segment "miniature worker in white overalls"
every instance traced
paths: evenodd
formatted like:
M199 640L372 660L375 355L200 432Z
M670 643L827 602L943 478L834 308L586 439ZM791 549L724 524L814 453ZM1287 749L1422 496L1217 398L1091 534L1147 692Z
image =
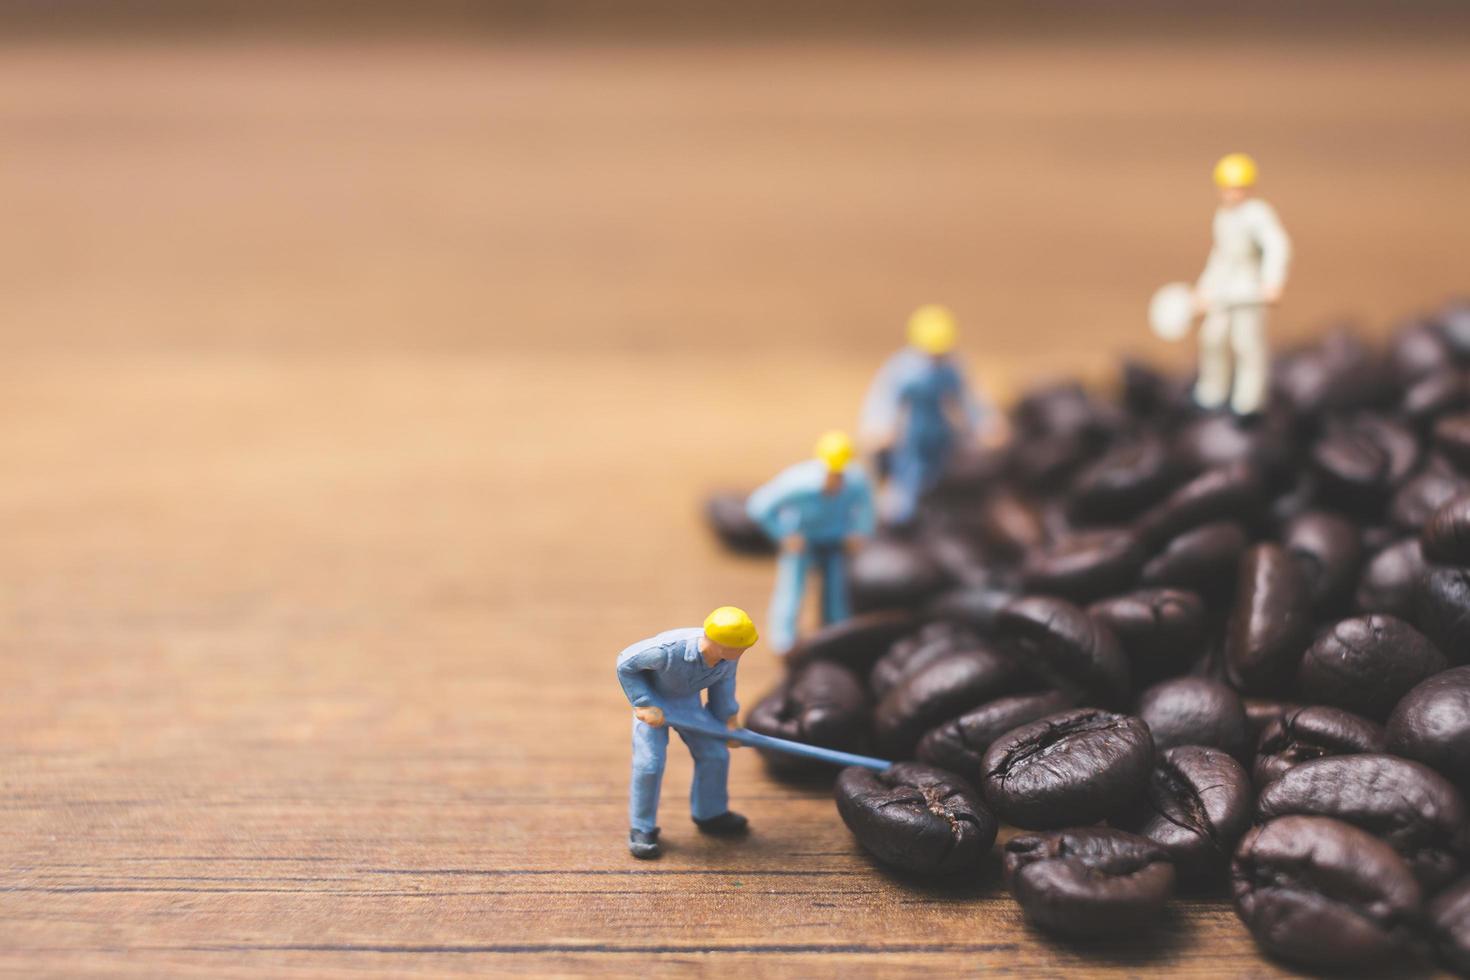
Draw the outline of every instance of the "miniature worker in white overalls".
M1251 194L1258 174L1255 161L1249 155L1236 153L1225 156L1216 165L1213 176L1222 200L1213 220L1214 245L1194 292L1195 309L1205 315L1199 329L1199 374L1193 397L1201 407L1212 409L1228 404L1234 413L1245 417L1261 411L1269 386L1270 355L1265 333L1266 307L1280 300L1291 256L1291 244L1271 205Z

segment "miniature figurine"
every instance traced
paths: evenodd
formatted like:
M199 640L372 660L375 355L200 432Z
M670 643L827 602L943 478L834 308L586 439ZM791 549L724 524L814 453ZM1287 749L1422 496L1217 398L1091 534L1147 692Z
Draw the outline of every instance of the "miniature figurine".
M633 710L629 851L635 858L652 859L661 853L657 812L671 726L680 714L694 717L706 712L723 730L739 711L735 697L737 664L742 654L759 640L751 618L740 608L725 605L710 613L703 626L671 630L625 648L617 659L617 676ZM729 746L725 739L682 729L679 733L695 762L690 804L693 820L702 832L720 835L738 834L747 828L747 818L728 807ZM701 692L708 689L707 703L701 702Z
M846 567L848 553L874 532L875 520L870 483L860 464L853 462L854 448L847 434L835 431L824 434L815 447L815 459L792 465L748 497L747 512L781 548L770 614L770 646L782 655L794 645L808 568L816 562L822 577L822 621L831 624L850 617Z
M926 305L915 311L908 320L908 346L888 359L875 379L863 404L861 428L866 443L888 455L889 478L883 501L884 521L898 527L913 521L920 498L940 481L957 445L972 435L988 414L973 395L957 362L951 355L958 334L953 314L944 306Z
M1213 219L1214 244L1202 274L1192 290L1184 284L1167 285L1156 293L1149 312L1156 332L1167 339L1177 339L1186 333L1194 315L1204 314L1199 330L1199 371L1193 399L1203 408L1216 409L1228 402L1237 416L1252 416L1262 411L1269 388L1270 355L1265 333L1266 308L1281 299L1291 256L1291 244L1271 205L1251 194L1258 174L1256 162L1246 154L1232 153L1219 160L1213 172L1221 203Z

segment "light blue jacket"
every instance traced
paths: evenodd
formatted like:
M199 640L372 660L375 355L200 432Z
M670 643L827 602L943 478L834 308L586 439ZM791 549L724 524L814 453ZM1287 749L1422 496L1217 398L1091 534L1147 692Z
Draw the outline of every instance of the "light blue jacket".
M843 486L832 496L823 492L827 474L826 464L819 460L809 460L789 467L749 496L746 511L773 539L778 541L794 533L800 533L807 541L818 544L835 544L850 535L868 536L874 532L876 522L870 484L860 465L850 464L843 470Z
M962 424L973 431L983 420L990 410L974 397L961 369L953 357L935 358L909 346L892 355L881 368L866 396L861 415L861 430L870 436L885 434L901 421L905 431L894 434L900 442L911 441L926 442L949 437L953 426L946 412L947 405L953 401L960 407Z
M634 707L661 706L688 707L697 704L700 691L709 689L708 710L722 724L738 713L739 706L735 699L737 661L721 660L713 668L706 665L697 645L704 631L697 627L670 630L629 646L620 653L617 662L617 674L623 690Z

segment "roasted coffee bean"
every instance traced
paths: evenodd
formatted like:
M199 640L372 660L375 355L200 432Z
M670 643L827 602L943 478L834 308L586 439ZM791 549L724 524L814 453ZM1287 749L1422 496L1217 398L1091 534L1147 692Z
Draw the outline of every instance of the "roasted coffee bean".
M1438 957L1446 967L1463 975L1470 975L1470 877L1466 877L1437 894L1427 908L1428 918Z
M1280 357L1273 369L1273 386L1295 415L1312 417L1380 404L1392 393L1390 375L1383 360L1346 326L1339 326L1331 329L1315 344Z
M1314 467L1322 481L1321 486L1323 496L1341 506L1364 512L1371 512L1385 503L1394 489L1408 477L1417 463L1419 455L1418 443L1412 431L1398 423L1380 416L1364 414L1330 428L1312 447L1310 455Z
M1220 521L1249 521L1259 513L1265 500L1265 487L1257 467L1247 463L1236 463L1207 471L1177 489L1139 521L1137 526L1141 538L1157 547L1185 531L1202 524Z
M749 516L746 507L747 493L735 491L721 491L710 494L706 501L705 512L708 523L722 543L732 551L750 554L774 554L777 549L776 543L769 537L761 526Z
M1146 589L1098 601L1087 608L1087 614L1116 636L1130 664L1132 675L1137 683L1182 672L1205 651L1206 635L1204 603L1196 593L1175 589Z
M1255 694L1276 694L1288 686L1296 671L1298 661L1310 639L1310 598L1296 562L1277 544L1264 543L1253 546L1242 555L1236 596L1227 630L1225 652L1227 666L1233 683L1241 690Z
M1045 833L1016 835L1004 847L1005 880L1029 921L1047 932L1080 939L1137 935L1155 928L1174 887L1176 873L1164 850L1152 842L1124 831L1101 827L1082 827Z
M1255 698L1243 698L1243 702L1250 736L1249 744L1253 746L1257 745L1265 729L1274 722L1281 721L1288 714L1305 706L1294 702Z
M1418 538L1413 537L1399 541L1378 552L1365 566L1356 590L1354 603L1357 610L1364 613L1381 612L1409 620L1413 617L1419 589L1419 583L1427 568Z
M918 539L880 536L870 541L850 560L848 573L850 597L854 608L859 611L917 607L943 590L951 583Z
M1348 520L1331 512L1312 510L1301 513L1287 522L1282 531L1282 545L1298 564L1308 589L1314 611L1325 612L1345 605L1357 583L1363 555L1357 528Z
M1163 750L1156 758L1143 801L1120 822L1123 827L1160 845L1168 854L1181 878L1197 884L1208 882L1226 871L1236 843L1251 823L1254 797L1249 777L1236 759L1221 750L1197 745L1183 745Z
M1304 695L1313 702L1339 707L1378 721L1385 720L1400 698L1419 682L1449 666L1443 655L1428 639L1404 621L1391 616L1376 614L1342 620L1317 638L1303 656L1299 671L1299 685Z
M1180 588L1212 596L1227 592L1234 584L1240 557L1249 544L1246 532L1240 525L1232 522L1214 522L1196 527L1177 536L1143 566L1139 581L1145 586Z
M1051 828L1096 822L1123 811L1139 797L1153 763L1153 743L1147 727L1139 718L1086 708L1056 714L1016 728L994 741L983 758L985 798L1007 822L1026 828Z
M1405 390L1399 406L1400 414L1417 427L1431 426L1438 417L1463 408L1470 402L1470 389L1462 371L1454 367L1443 367L1419 379Z
M926 519L924 529L920 535L920 544L948 588L956 586L981 586L993 584L1000 578L994 555L988 552L967 533L963 531L945 516L936 514L932 519ZM926 592L925 603L937 596Z
M1261 790L1257 805L1257 819L1263 821L1290 814L1325 816L1348 822L1378 836L1397 850L1429 892L1448 883L1460 873L1462 859L1470 845L1470 829L1464 800L1450 782L1427 766L1387 754L1359 754L1318 759L1298 765Z
M906 678L884 696L874 711L874 725L878 748L886 758L911 758L918 739L932 727L994 698L1035 688L1036 682L1009 658L986 646L947 655Z
M1136 539L1132 532L1124 530L1100 530L1075 533L1028 554L1022 568L1022 585L1028 592L1062 597L1077 601L1087 601L1125 589L1132 584L1142 563L1142 556Z
M924 735L917 748L917 756L921 761L957 773L978 786L983 784L983 754L998 737L1020 726L1071 708L1076 704L1072 697L1060 690L1002 697L988 702L934 728Z
M1139 699L1137 713L1150 729L1156 749L1162 750L1185 745L1209 746L1222 750L1240 760L1249 760L1252 744L1244 707L1238 694L1226 684L1204 677L1183 677L1164 681L1146 690Z
M859 678L851 670L829 661L813 661L756 704L745 720L746 727L761 734L863 754L869 750L869 704L867 694ZM795 774L816 771L820 764L782 753L761 751L765 762L774 772Z
M1399 532L1419 533L1441 506L1470 488L1470 481L1461 475L1436 468L1426 468L1405 482L1393 496L1388 513L1390 523Z
M1294 709L1267 725L1259 737L1253 775L1257 787L1262 788L1296 766L1309 761L1325 757L1383 752L1386 736L1382 727L1367 719L1341 709L1323 706L1309 706Z
M1463 792L1470 792L1470 665L1444 671L1425 680L1408 692L1399 702L1388 719L1386 730L1387 751L1412 759L1430 766L1457 784Z
M873 665L900 637L911 633L919 627L919 621L909 612L892 610L858 615L838 623L828 625L802 638L786 655L785 660L788 670L794 670L808 662L816 660L834 660L866 677Z
M989 497L981 506L977 531L983 541L1003 556L1014 557L1041 546L1047 537L1040 513L1031 503L1012 493L1002 492Z
M1442 332L1430 320L1418 319L1400 323L1389 341L1387 354L1395 382L1401 387L1405 387L1422 378L1452 366L1453 359Z
M1458 297L1443 304L1436 317L1436 323L1453 357L1462 364L1470 361L1470 299Z
M983 633L993 632L1001 610L1016 597L1016 588L1003 583L993 586L969 586L950 590L937 597L925 607L922 614L926 619L947 622L968 627Z
M1434 446L1462 471L1470 474L1470 411L1441 417L1434 425L1433 434Z
M1287 816L1248 831L1237 849L1231 870L1235 909L1259 945L1271 953L1296 964L1317 969L1402 968L1415 945L1422 890L1395 850L1357 827L1325 817Z
M875 698L880 700L902 681L938 660L957 652L981 646L980 640L967 628L951 622L940 621L928 623L915 634L897 640L874 665L868 676L869 689Z
M1247 423L1228 413L1212 413L1199 416L1181 428L1172 442L1174 451L1181 464L1193 472L1197 472L1243 462L1255 466L1270 480L1280 476L1289 468L1294 450L1286 431L1284 414L1267 410L1267 414Z
M1012 648L1020 665L1041 680L1039 686L1065 690L1076 695L1079 700L1111 705L1121 705L1126 701L1130 687L1129 668L1116 639L1106 627L1091 618L1081 609L1062 599L1040 596L1027 596L1009 602L996 614L995 637Z
M1470 662L1470 567L1430 564L1418 581L1414 606L1414 620L1420 627L1451 660L1457 663Z
M1423 527L1420 538L1423 554L1428 561L1447 564L1470 565L1470 493L1462 493L1452 497L1435 509Z
M835 797L839 813L862 847L883 863L900 870L926 875L946 875L974 868L993 845L998 823L971 787L952 773L915 763L899 763L880 773L852 766L841 771L835 783Z
M1026 435L1076 437L1095 440L1120 424L1116 410L1104 406L1090 396L1079 382L1065 381L1036 387L1026 391L1014 406L1013 417L1017 431Z
M1012 474L1016 483L1023 489L1040 494L1061 492L1072 474L1092 457L1096 448L1082 437L1071 435L1042 435L1034 438L1026 437L1026 451L1017 455Z
M1373 524L1362 527L1360 535L1360 541L1364 552L1368 554L1377 554L1398 540L1403 532L1388 524Z
M1069 511L1075 520L1086 523L1104 523L1128 520L1162 497L1175 481L1175 468L1164 444L1158 438L1145 438L1117 446L1087 465L1073 481Z

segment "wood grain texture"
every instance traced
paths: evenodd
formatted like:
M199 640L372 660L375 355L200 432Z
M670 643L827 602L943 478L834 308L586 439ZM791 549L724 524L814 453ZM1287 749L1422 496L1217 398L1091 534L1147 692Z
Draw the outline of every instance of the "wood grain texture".
M1253 149L1302 255L1276 336L1300 336L1336 310L1361 311L1372 327L1466 285L1470 58L1447 40L1416 46L1004 41L937 47L163 44L6 47L0 61L0 173L8 202L0 249L0 521L0 970L19 975L675 974L1008 973L1276 974L1220 901L1179 901L1154 941L1087 950L1044 942L1027 929L993 877L937 889L880 873L854 847L824 790L772 782L752 754L736 754L732 794L756 829L743 843L701 839L682 815L689 759L673 750L662 817L670 849L658 864L635 864L624 851L628 713L611 671L619 647L729 601L764 610L769 566L720 554L699 523L703 490L754 481L804 452L816 431L846 422L909 306L940 297L960 309L975 370L1002 397L1039 372L1099 372L1122 348L1185 359L1142 338L1141 307L1155 284L1196 274L1207 242L1209 162L1223 149ZM759 650L742 667L741 697L751 704L779 671Z

